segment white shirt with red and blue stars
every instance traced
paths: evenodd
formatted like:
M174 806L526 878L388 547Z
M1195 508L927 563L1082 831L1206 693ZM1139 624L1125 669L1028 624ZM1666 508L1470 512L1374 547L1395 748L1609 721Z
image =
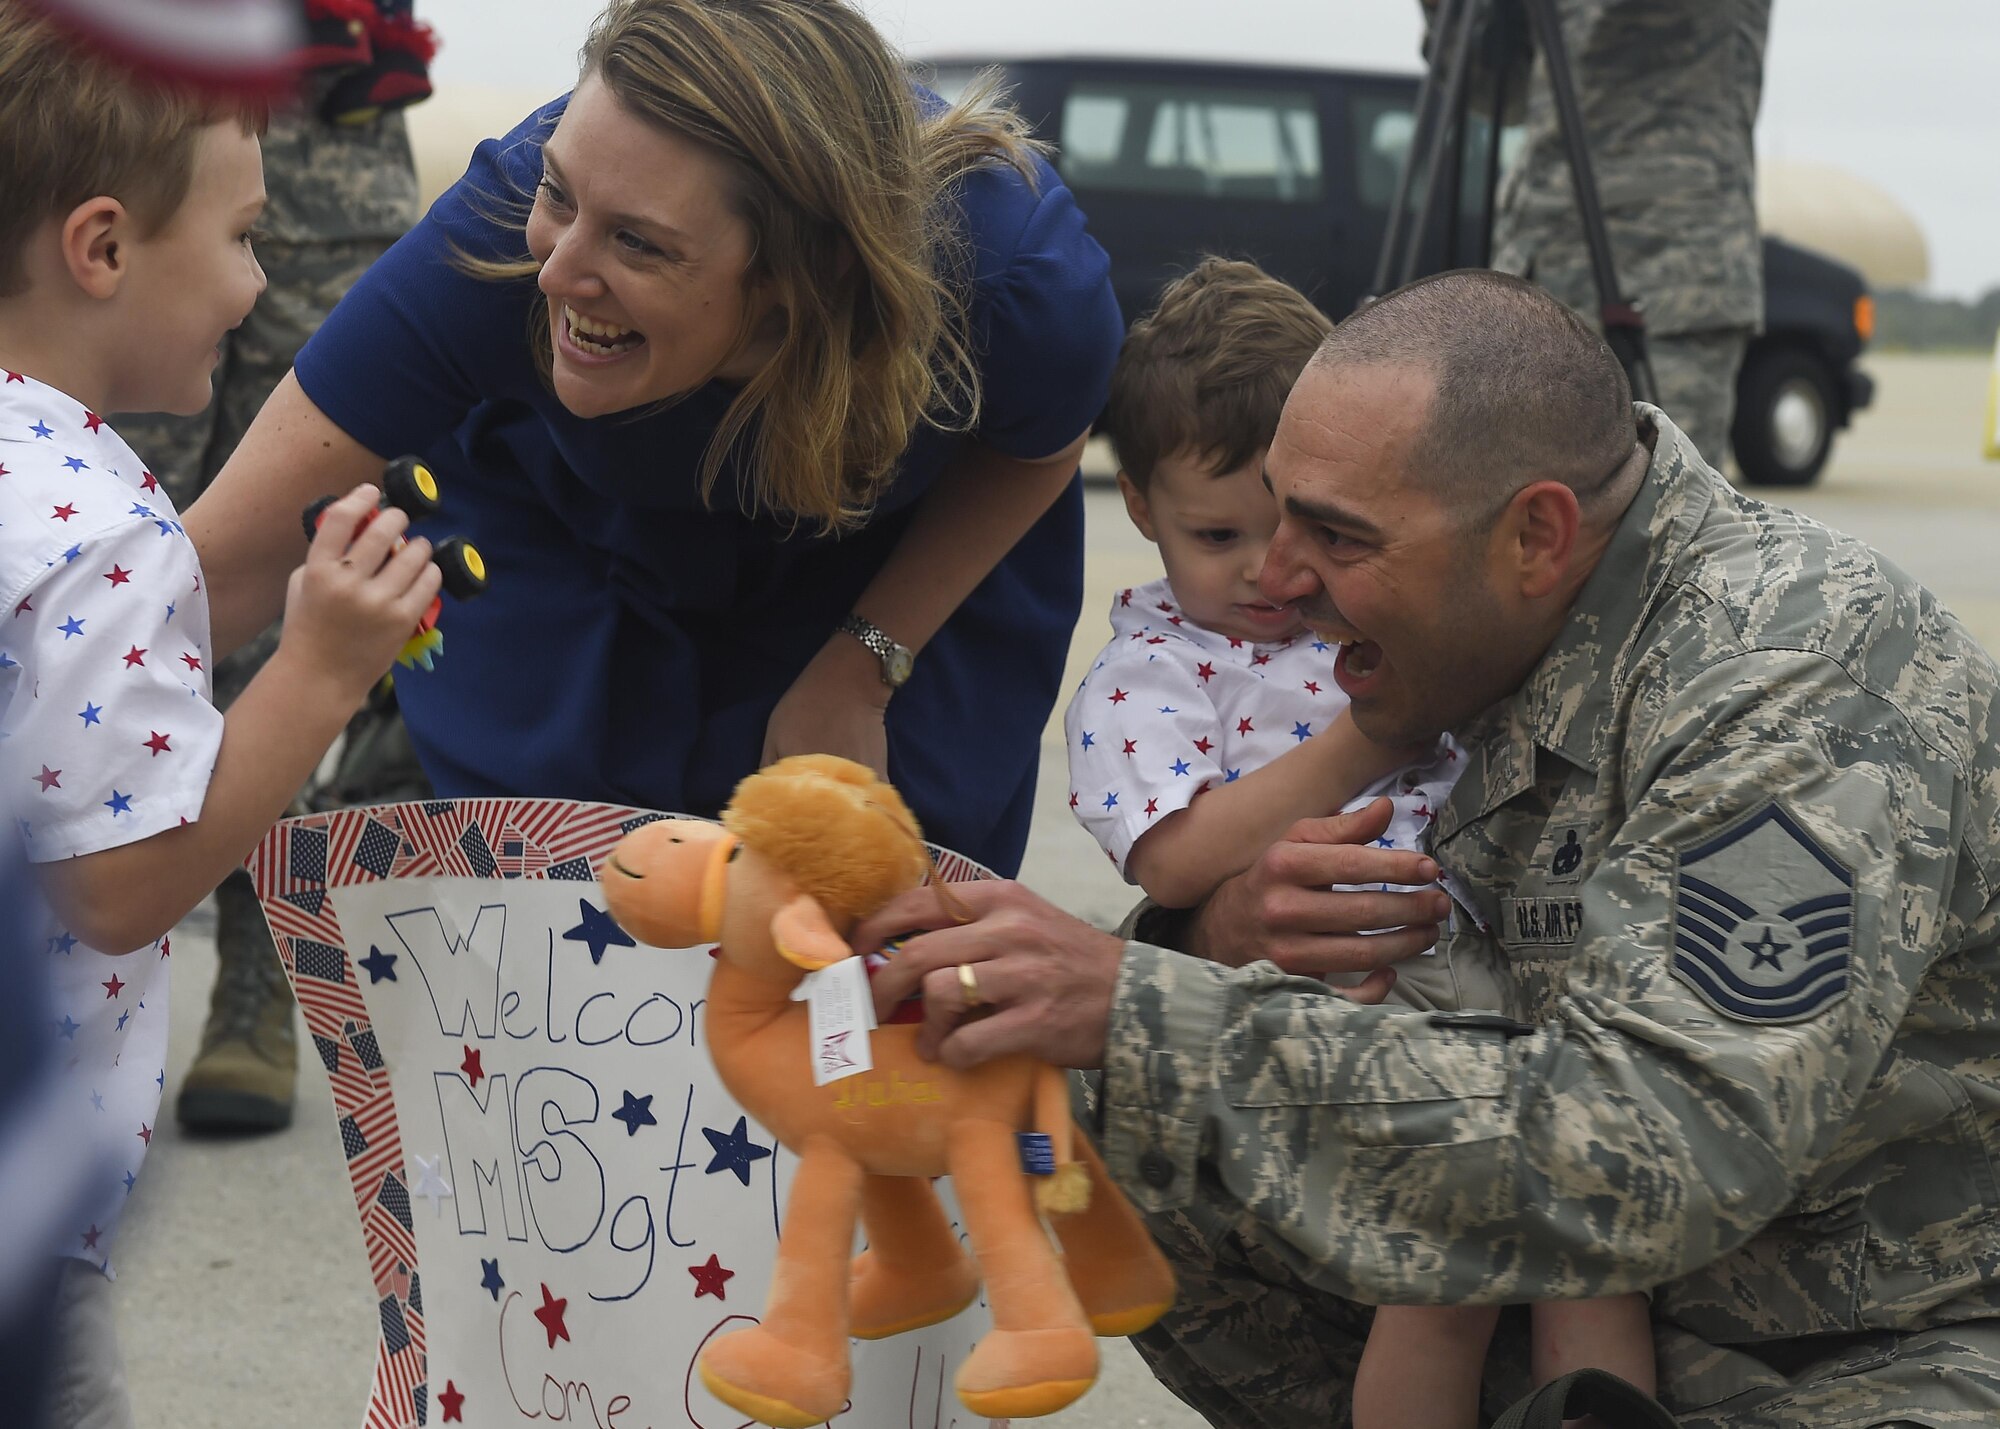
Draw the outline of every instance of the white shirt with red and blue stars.
M1118 592L1110 611L1114 638L1102 651L1065 712L1071 810L1124 874L1133 844L1163 818L1186 807L1205 789L1235 780L1323 732L1349 702L1332 677L1338 648L1307 633L1280 643L1253 642L1216 634L1183 616L1166 578ZM1396 811L1379 847L1424 850L1431 825L1463 766L1462 752L1447 735L1429 762L1392 772L1345 806L1351 810L1388 795Z
M98 852L165 832L198 818L220 746L223 720L210 699L208 610L195 551L159 482L103 419L64 394L23 374L0 370L0 781L29 858L38 863ZM35 910L36 929L48 956L53 1013L51 1032L79 1136L71 1150L99 1166L58 1249L107 1271L113 1229L153 1134L165 1078L168 938L117 957L83 944L46 905Z

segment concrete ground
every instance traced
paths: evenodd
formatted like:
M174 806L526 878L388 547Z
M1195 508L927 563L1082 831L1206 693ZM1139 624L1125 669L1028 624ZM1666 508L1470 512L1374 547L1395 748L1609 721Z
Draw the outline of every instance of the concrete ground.
M191 1141L163 1115L122 1231L117 1294L132 1391L141 1429L239 1429L248 1425L356 1429L367 1397L377 1330L362 1248L325 1085L308 1067L294 1127L279 1135L239 1142ZM2000 651L2000 584L1992 553L2000 549L2000 467L1977 457L1988 370L1981 360L1878 357L1867 364L1880 382L1877 403L1842 440L1823 482L1803 494L1763 493L1871 541L1932 587L1990 649ZM1059 710L1044 740L1042 794L1023 878L1081 916L1106 924L1121 916L1131 897L1068 814ZM1150 548L1129 528L1114 492L1100 483L1090 492L1088 594L1070 659L1072 686L1102 640L1112 591L1157 574ZM1102 1383L1074 1409L1047 1422L1059 1429L1198 1429L1201 1420L1153 1382L1128 1346L1108 1345ZM212 919L204 908L176 934L168 1104L194 1049L213 971Z

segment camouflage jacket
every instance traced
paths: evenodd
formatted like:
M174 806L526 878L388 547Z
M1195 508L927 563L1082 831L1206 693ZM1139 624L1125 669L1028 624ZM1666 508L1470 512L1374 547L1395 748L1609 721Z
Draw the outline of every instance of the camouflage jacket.
M1625 295L1642 303L1649 329L1664 334L1719 328L1760 328L1763 314L1762 263L1755 209L1752 134L1760 99L1770 0L1556 0L1618 276ZM1503 182L1496 216L1494 266L1531 277L1575 310L1595 318L1599 304L1574 203L1569 166L1543 62L1537 58L1527 94L1524 147Z
M403 114L394 111L366 124L334 125L316 117L320 91L330 78L310 75L303 105L274 111L262 144L269 203L259 225L272 243L291 244L364 241L389 242L401 236L420 217L419 188Z
M1111 1170L1148 1210L1183 1208L1213 1228L1250 1216L1315 1285L1367 1302L1495 1302L1572 1298L1655 1287L1655 1312L1714 1345L1844 1331L1908 1329L2000 1313L2000 898L2000 754L1995 665L1933 597L1861 543L1732 491L1655 408L1637 408L1654 457L1649 475L1559 636L1519 691L1461 734L1470 761L1439 823L1435 856L1474 891L1475 913L1456 916L1439 954L1503 961L1523 1019L1356 1006L1266 963L1235 971L1141 943L1128 944L1109 1030L1100 1112Z

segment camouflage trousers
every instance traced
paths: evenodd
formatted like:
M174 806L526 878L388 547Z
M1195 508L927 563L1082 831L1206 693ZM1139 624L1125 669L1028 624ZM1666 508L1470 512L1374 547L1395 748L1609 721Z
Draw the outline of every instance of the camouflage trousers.
M1658 390L1658 404L1690 438L1705 460L1719 471L1729 456L1729 435L1735 407L1737 378L1750 338L1749 330L1737 328L1646 336L1648 353Z
M1180 1293L1173 1311L1133 1341L1161 1382L1218 1429L1350 1429L1352 1385L1373 1310L1310 1284L1311 1268L1273 1234L1227 1204L1218 1185L1206 1181L1203 1197L1187 1210L1148 1217L1150 1227L1176 1269ZM1676 1325L1655 1324L1661 1395L1684 1429L1891 1429L1891 1425L1960 1426L2000 1424L2000 1322L1982 1321L1918 1332L1826 1337L1745 1347L1712 1347ZM1482 1422L1488 1422L1531 1391L1526 1314L1505 1312L1488 1356Z

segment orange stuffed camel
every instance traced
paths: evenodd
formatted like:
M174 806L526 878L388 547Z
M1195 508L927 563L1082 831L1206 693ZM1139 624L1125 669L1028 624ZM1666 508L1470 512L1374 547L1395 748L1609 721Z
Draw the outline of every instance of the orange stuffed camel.
M705 1010L710 1055L728 1092L798 1158L766 1312L759 1325L716 1339L700 1358L701 1379L715 1397L771 1427L805 1429L842 1411L850 1384L848 1336L875 1339L947 1320L972 1303L983 1275L995 1324L956 1373L956 1392L973 1412L995 1418L1051 1414L1092 1385L1099 1365L1093 1335L1130 1335L1154 1322L1173 1300L1172 1272L1070 1116L1064 1072L1018 1056L958 1072L917 1057L914 1024L888 1024L871 1033L873 1071L815 1087L809 1060L807 1006L790 996L804 974L851 956L844 934L862 917L923 880L930 862L916 824L897 792L851 761L818 755L784 759L740 784L720 826L660 820L634 831L608 856L601 879L613 916L634 936L665 949L720 943ZM1022 1170L1017 1133L1046 1133L1056 1161L1054 1176L1031 1177ZM973 1252L969 1261L946 1219L929 1178L951 1174ZM1050 1212L1063 1253L1058 1257L1037 1211ZM851 1260L857 1216L866 1228L867 1250Z

